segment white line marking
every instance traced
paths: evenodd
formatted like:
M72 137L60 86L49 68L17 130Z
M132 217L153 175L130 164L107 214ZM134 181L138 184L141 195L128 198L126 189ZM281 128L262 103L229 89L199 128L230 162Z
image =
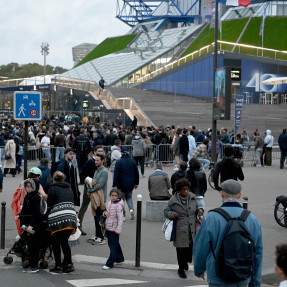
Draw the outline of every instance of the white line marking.
M100 264L105 264L107 259L103 257L91 256L77 254L72 257L73 258L73 262L93 263ZM178 269L178 265L176 264L168 264L149 262L141 262L141 267L145 267L154 269L171 270L176 270ZM135 265L135 261L129 260L125 260L124 265ZM189 265L189 270L193 271L193 265Z
M118 279L104 278L100 278L102 279L96 278L98 279L91 279L71 280L65 281L76 287L80 287L103 286L114 285L133 284L144 283L148 283L148 281L142 281L130 280Z

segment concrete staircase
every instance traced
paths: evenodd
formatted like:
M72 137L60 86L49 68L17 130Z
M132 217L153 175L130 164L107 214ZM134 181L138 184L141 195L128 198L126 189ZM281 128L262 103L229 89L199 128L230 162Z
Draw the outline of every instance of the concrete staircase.
M164 125L180 125L181 127L193 125L204 130L211 128L212 122L212 104L206 100L198 99L188 96L177 95L159 92L137 89L133 88L129 89L123 88L110 88L115 98L116 97L133 97L147 115L157 126ZM277 136L281 133L283 128L286 128L287 116L287 105L266 105L253 104L249 105L244 105L243 109L241 125L239 128L239 132L241 132L243 127L247 129L250 133L257 127L263 134L266 129L271 129L277 141ZM231 120L227 121L218 121L218 128L225 127L229 130L232 130L234 126L234 107L232 104Z

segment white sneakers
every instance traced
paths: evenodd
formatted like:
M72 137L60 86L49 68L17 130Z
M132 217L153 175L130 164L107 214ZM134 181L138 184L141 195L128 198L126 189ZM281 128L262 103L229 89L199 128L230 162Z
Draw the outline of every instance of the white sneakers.
M104 265L102 268L102 269L107 270L111 269L111 267Z
M130 219L133 220L135 219L135 214L133 210L131 208L130 213Z

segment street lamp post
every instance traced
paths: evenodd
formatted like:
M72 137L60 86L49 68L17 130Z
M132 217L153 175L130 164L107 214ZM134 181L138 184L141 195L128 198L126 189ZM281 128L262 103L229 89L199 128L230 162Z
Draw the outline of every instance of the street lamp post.
M41 52L43 56L44 54L44 85L46 82L45 83L46 70L46 57L49 53L49 44L47 43L42 43L41 48Z
M216 150L217 130L217 121L215 117L215 109L214 105L215 99L215 72L217 68L218 60L217 62L218 56L218 0L216 0L215 3L215 26L214 31L215 29L214 40L214 49L213 68L213 82L212 101L212 106L213 104L212 111L212 141L211 158L213 162L216 162Z

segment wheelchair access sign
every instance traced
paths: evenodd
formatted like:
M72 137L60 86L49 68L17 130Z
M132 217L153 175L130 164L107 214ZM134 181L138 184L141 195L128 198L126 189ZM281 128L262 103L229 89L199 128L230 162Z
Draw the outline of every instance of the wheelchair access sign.
M41 120L42 118L42 97L41 93L37 92L21 92L16 91L15 93L14 91L14 119L17 120Z

